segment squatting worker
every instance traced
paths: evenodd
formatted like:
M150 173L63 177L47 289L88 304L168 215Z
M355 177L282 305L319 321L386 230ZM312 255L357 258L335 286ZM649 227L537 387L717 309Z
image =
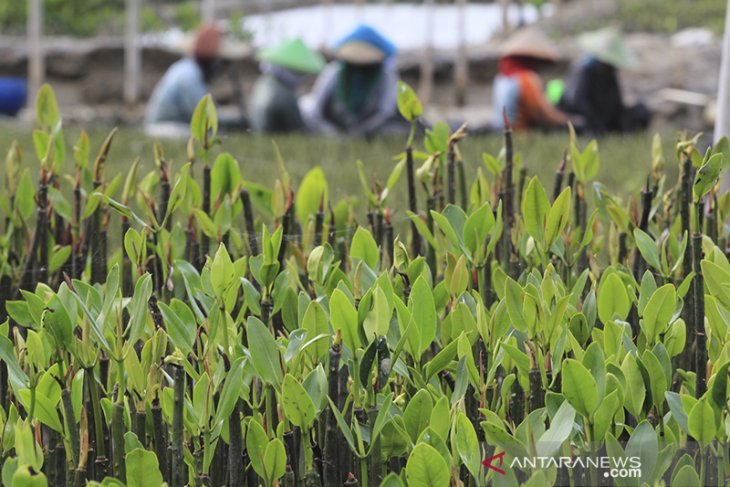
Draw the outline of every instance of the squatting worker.
M618 76L618 71L636 66L638 61L635 55L628 47L624 41L619 30L613 26L581 35L578 40L586 55L573 66L567 78L563 94L558 106L566 112L582 116L585 122L585 130L595 134L610 132L623 132L647 128L650 119L650 113L647 107L641 103L630 105L625 104Z
M536 128L546 129L565 126L569 120L567 116L556 108L546 99L542 82L537 71L541 64L552 63L559 59L559 53L555 44L542 32L534 28L526 28L517 32L505 42L501 49L497 75L494 82L493 93L494 127L498 129L504 128L503 117L503 109L505 110L512 127L517 130Z
M408 128L397 109L397 88L398 74L395 62L396 47L372 27L360 25L334 45L334 59L318 77L311 92L301 100L302 114L309 130L322 134L370 135L400 132Z
M256 82L251 97L251 122L253 130L261 133L302 131L305 127L298 105L297 89L306 81L306 76L321 72L325 64L324 58L318 53L312 51L298 38L261 51L256 55L260 62L261 75Z
M208 24L199 28L193 41L190 55L184 57L170 66L155 88L148 103L145 118L145 130L152 136L182 136L189 131L189 124L197 104L209 91L211 82L220 69L221 65L220 60L223 48L223 33L216 25Z

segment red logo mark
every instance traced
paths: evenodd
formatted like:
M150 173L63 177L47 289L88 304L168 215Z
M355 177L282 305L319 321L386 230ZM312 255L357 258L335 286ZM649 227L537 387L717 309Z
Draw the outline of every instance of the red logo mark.
M505 452L500 453L495 455L484 460L482 464L489 469L491 469L502 475L506 475L505 471L492 464L493 461L498 460L500 468L503 465Z

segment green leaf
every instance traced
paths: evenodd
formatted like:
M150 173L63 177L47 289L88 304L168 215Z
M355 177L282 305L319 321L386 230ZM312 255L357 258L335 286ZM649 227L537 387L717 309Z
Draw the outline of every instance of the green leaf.
M246 323L248 337L249 349L253 365L256 370L263 380L277 387L281 385L283 378L282 370L281 366L282 360L279 348L268 328L256 317L250 316Z
M417 96L411 87L406 83L402 81L398 81L397 88L397 105L400 113L407 121L413 121L422 114L423 110L422 106Z
M177 314L176 310L161 301L158 301L159 308L165 322L171 343L182 351L187 354L192 353L197 328L195 320L185 319Z
M408 217L415 226L421 236L423 236L432 248L437 249L439 248L438 242L436 240L433 234L420 216L413 213L407 210L406 213Z
M698 474L694 467L690 465L683 465L673 474L670 485L680 487L698 487L702 485Z
M641 471L640 483L653 484L653 478L656 467L659 450L657 435L655 430L647 420L643 420L634 430L626 445L626 457L637 457L640 459Z
M659 259L659 255L656 243L647 233L638 228L634 229L634 239L641 255L648 264L656 270L661 271L661 264Z
M607 394L599 405L594 415L594 425L595 441L602 441L615 423L614 418L616 413L622 405L618 390L614 390Z
M438 451L430 445L423 443L419 443L412 451L406 466L406 476L409 487L448 487L450 484L450 469Z
M199 102L192 116L190 126L192 136L207 150L212 140L216 137L218 126L218 122L216 109L210 94L206 94ZM207 136L210 132L210 137Z
M335 417L337 423L348 445L352 451L357 451L351 429L342 415L342 414L332 401L332 399L327 396L331 411Z
M560 194L551 207L547 219L547 223L545 229L545 247L549 249L558 238L567 225L570 220L571 198L571 190L568 185Z
M379 487L405 487L400 477L396 473L392 472L385 477Z
M711 397L716 406L721 410L722 408L726 408L730 396L727 391L728 381L728 376L730 372L730 362L727 362L717 370L714 375L714 380L711 389Z
M284 379L282 391L282 402L284 413L291 423L304 429L309 428L313 422L315 415L315 407L309 395L302 385L291 375L287 374Z
M508 314L512 324L515 328L523 332L527 332L527 325L523 314L522 297L522 287L515 280L508 276L505 282L505 294Z
M379 252L378 247L370 232L366 229L359 226L354 235L350 245L350 256L361 260L373 270L378 270Z
M543 187L536 175L531 180L525 190L521 206L526 231L531 236L539 243L543 243L544 239L546 220L547 215L550 209L550 205Z
M221 201L225 195L233 195L234 191L238 188L241 180L241 174L238 161L229 153L225 152L218 155L213 164L211 170L211 194L213 201ZM187 186L187 183L179 185L182 189ZM171 195L171 205L172 203L172 193Z
M41 86L38 93L36 101L36 115L38 124L43 130L48 131L52 129L60 120L60 114L54 91L50 85L46 83Z
M328 206L328 186L325 175L320 167L314 167L305 175L299 187L296 198L296 211L299 222L303 225L307 222L310 215L315 215L319 210L320 206L320 202L323 202L323 208L324 212Z
M474 479L478 480L480 476L481 468L482 453L474 427L468 417L463 412L458 412L456 420L456 448L460 459L467 468Z
M330 335L330 330L326 314L320 303L316 301L311 301L307 306L302 322L302 328L307 331L307 337L315 337L319 335ZM314 356L316 362L324 357L329 348L329 340L319 340L308 349Z
M263 463L266 474L267 484L271 487L274 483L274 481L282 477L286 471L286 460L287 460L285 447L281 439L275 438L267 446L264 454Z
M411 327L414 333L417 333L419 340L418 350L413 351L420 356L431 344L436 337L437 317L433 293L427 282L425 277L421 274L416 280L412 288L409 298L409 308L411 312L411 320L415 325Z
M715 413L706 395L698 400L691 410L688 416L688 424L689 434L702 445L706 445L713 440L717 431Z
M367 315L363 323L365 334L368 339L378 336L385 336L388 332L393 310L389 303L384 291L380 286L376 286L373 295L373 307Z
M551 457L558 453L563 444L569 437L573 429L576 411L569 401L563 401L558 410L553 417L551 421L550 426L540 437L537 443L538 456Z
M649 343L654 343L658 336L663 333L672 318L676 304L676 291L673 284L667 284L655 290L645 307L642 321L644 332Z
M155 453L138 448L125 455L126 477L127 487L140 487L163 484L163 479L159 469L159 465L157 457Z
M706 195L717 183L723 167L723 154L720 153L710 156L697 172L693 186L693 191L696 201L698 201Z
M629 412L636 418L640 416L646 396L646 387L637 359L633 353L628 353L621 365L621 369L626 379L626 385L624 393L624 405Z
M147 322L148 312L148 301L152 293L152 282L150 273L145 273L135 284L134 293L130 302L127 306L127 310L129 314L129 343L135 343L141 337ZM192 347L192 340L189 340L190 347Z
M428 425L430 420L433 404L430 394L427 390L421 389L411 398L403 414L403 418L407 431L413 442L415 442L420 434Z
M647 371L650 381L646 384L649 387L654 404L659 408L663 405L665 394L669 384L667 382L662 365L652 351L646 350L641 357L641 361Z
M340 330L344 342L353 353L360 345L360 338L358 328L358 319L357 312L350 300L341 289L335 289L331 296L329 305L332 324L335 331Z
M48 427L58 432L63 432L63 427L59 418L59 414L57 408L57 403L53 403L49 398L40 394L35 394L35 400L34 411L35 417ZM27 411L31 409L31 393L30 389L18 390L18 395Z
M466 247L475 259L476 257L477 249L485 244L487 236L495 223L494 215L489 203L485 203L480 207L471 213L464 224L463 235L463 240Z
M437 353L437 355L426 364L426 380L428 381L433 375L438 373L446 368L456 356L458 341L454 340Z
M625 320L631 308L631 303L624 284L620 277L615 273L611 273L603 282L601 286L598 290L598 314L600 319L604 324L611 320L616 316L621 320Z
M263 427L253 416L248 423L248 427L246 431L246 447L251 461L251 465L256 473L261 477L265 477L264 460L264 455L269 443L268 437Z
M596 409L599 403L598 390L596 382L594 378L585 366L576 360L572 359L566 359L562 366L562 393L575 409L586 418L590 418L593 413Z
M452 298L457 298L465 292L467 288L471 274L468 269L465 255L461 255L457 261L452 274L449 290Z
M233 362L226 376L218 403L215 418L215 423L221 422L230 417L240 396L243 385L243 371L246 363L244 357L240 357Z
M26 465L19 465L12 476L11 487L47 487L48 484L47 479L43 473L39 472L31 471L30 467Z

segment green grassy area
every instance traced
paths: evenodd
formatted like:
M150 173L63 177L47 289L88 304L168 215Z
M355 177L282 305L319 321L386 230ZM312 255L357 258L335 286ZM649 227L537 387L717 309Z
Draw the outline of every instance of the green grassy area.
M327 179L331 201L335 202L347 197L356 197L356 216L364 219L366 200L358 178L356 160L362 160L369 173L384 182L397 161L393 158L403 151L405 141L399 138L382 138L370 140L343 137L327 138L298 135L280 136L224 135L212 154L228 151L238 160L244 180L272 187L279 176L273 141L277 143L288 171L297 185L311 168L320 165ZM600 181L612 192L625 196L638 193L650 169L652 133L639 133L626 136L610 136L599 139L600 169L595 181ZM514 146L530 176L537 175L549 192L553 186L554 174L568 145L568 132L545 134L537 133L515 134ZM154 140L132 128L121 128L114 141L103 172L107 181L128 169L135 158L142 159L138 180L154 167L153 150ZM480 166L489 179L493 180L482 161L482 153L497 155L502 146L502 136L494 135L468 137L459 144L467 169L467 180L470 187ZM37 167L31 131L11 125L0 126L0 150L4 155L13 140L18 140L23 152L25 164L33 171ZM408 206L405 173L388 199L396 228L404 228L407 221L405 211ZM174 172L187 161L186 142L179 140L162 140L165 155ZM674 133L662 136L669 184L674 184L678 168L673 155ZM94 157L110 128L101 125L88 128ZM68 159L65 174L71 174L72 147L82 127L72 126L65 129ZM61 191L71 198L70 184L64 184ZM425 205L425 193L419 190L419 207ZM4 171L0 176L0 187L4 187ZM416 150L423 147L418 139ZM588 140L580 140L581 148ZM200 170L194 172L200 178Z
M619 0L619 6L618 17L624 29L633 32L661 32L672 33L685 28L694 27L707 27L717 34L722 34L725 16L726 4L725 0Z

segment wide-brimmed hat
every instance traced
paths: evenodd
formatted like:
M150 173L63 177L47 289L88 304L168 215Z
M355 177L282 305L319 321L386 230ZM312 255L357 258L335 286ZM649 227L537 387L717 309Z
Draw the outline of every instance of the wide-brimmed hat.
M185 35L179 42L175 44L175 48L184 54L194 56L200 58L213 58L238 59L246 57L251 52L251 47L247 44L230 39L226 36L221 28L214 24L204 24L199 27L195 33Z
M501 47L500 52L501 56L516 56L527 57L549 61L557 61L560 57L560 53L556 45L545 33L538 29L533 27L521 29L511 36Z
M325 61L322 55L308 48L300 38L283 42L275 46L263 49L257 54L257 58L262 61L296 71L315 74L320 72L324 67Z
M361 25L340 40L334 45L333 54L339 60L354 64L372 64L379 63L392 56L396 53L396 49L394 45L377 31L371 27L366 25Z
M585 33L579 36L578 41L579 45L587 52L600 61L614 66L618 68L629 68L635 66L638 62L636 55L629 49L624 40L619 29L615 27L608 27L596 31Z

